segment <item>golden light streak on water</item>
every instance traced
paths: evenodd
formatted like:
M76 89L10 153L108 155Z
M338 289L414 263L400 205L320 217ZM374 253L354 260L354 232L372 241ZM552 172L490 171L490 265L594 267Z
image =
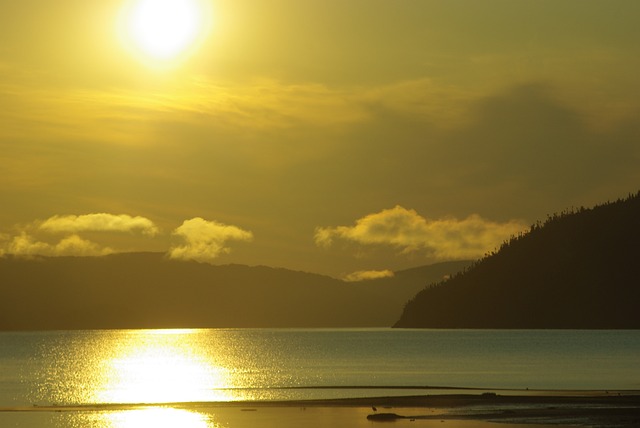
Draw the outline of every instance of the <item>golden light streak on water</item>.
M184 331L162 330L149 335L149 332L140 333L135 339L126 342L112 354L111 358L103 364L103 371L100 376L101 384L96 386L96 402L121 403L165 403L215 401L228 401L233 399L231 392L224 390L233 387L232 373L206 356L195 341L197 336Z
M148 408L144 409L138 409L104 413L104 425L109 428L138 428L142 427L165 428L209 428L217 425L210 425L207 420L207 417L199 413L181 409L169 408Z

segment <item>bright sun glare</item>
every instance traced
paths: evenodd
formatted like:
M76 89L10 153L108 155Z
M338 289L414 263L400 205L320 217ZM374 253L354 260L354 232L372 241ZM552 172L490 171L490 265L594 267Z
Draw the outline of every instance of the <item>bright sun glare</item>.
M110 403L159 403L209 401L227 401L233 398L225 389L233 387L230 373L214 361L209 361L206 357L195 352L188 332L161 331L153 334L140 334L136 339L120 349L107 363L107 368L103 369L104 381L99 388L97 400Z
M181 409L165 408L148 408L146 409L138 409L115 412L106 412L100 415L109 426L116 428L137 428L142 427L165 428L173 428L177 427L184 428L206 428L209 426L204 416L200 414Z
M167 62L183 56L195 47L207 30L207 11L203 0L131 0L124 9L123 20L121 30L124 30L125 42L145 59L154 61Z

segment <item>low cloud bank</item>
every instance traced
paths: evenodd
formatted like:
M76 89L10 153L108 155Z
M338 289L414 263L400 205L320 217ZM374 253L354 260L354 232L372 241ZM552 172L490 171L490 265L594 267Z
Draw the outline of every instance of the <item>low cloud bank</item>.
M315 233L315 241L318 246L329 248L337 239L363 245L389 245L399 248L403 254L422 250L432 257L442 260L476 258L497 247L506 239L526 229L526 225L520 221L514 220L504 223L493 222L473 214L464 219L448 218L433 220L422 217L416 211L399 206L370 214L355 221L355 226L317 227Z
M159 233L159 230L153 222L145 217L137 216L133 217L125 214L116 215L107 213L94 213L96 214L55 216L51 217L40 224L38 229L53 233L74 233L90 231L121 232L134 232L138 231L149 236L154 236Z
M104 239L110 239L107 235L115 233L138 233L149 239L161 232L154 222L144 217L124 214L95 213L82 215L55 215L43 221L37 220L25 226L19 227L14 235L0 234L0 256L10 254L20 256L97 256L118 252L113 248L93 242L80 236L84 232L104 232ZM253 234L236 226L223 224L215 221L209 221L197 217L185 221L173 231L173 235L179 237L183 242L170 248L167 254L172 259L210 262L218 257L231 251L228 242L233 241L252 241ZM54 236L60 234L64 237L56 242Z
M222 254L230 253L231 249L227 246L227 241L253 241L253 236L252 232L244 230L238 227L231 225L227 225L213 221L209 221L198 217L184 221L183 224L174 230L173 234L183 239L185 244L173 247L169 251L169 257L173 259L192 260L203 262L210 262Z
M79 236L82 232L133 233L138 232L147 237L153 237L159 233L158 227L150 220L144 217L124 214L95 213L80 215L55 215L43 221L37 220L25 226L19 227L17 232L14 236L6 235L0 236L0 255L11 254L19 256L99 256L117 252L111 247L99 244ZM65 236L53 243L50 235L58 235L59 233Z
M366 271L357 271L349 274L344 277L344 280L348 282L356 282L384 278L393 277L394 275L393 271L389 270L370 270Z
M64 238L55 244L39 241L24 231L18 235L9 239L0 251L0 255L9 254L20 256L96 256L110 254L115 251L108 247L103 247L91 241L84 239L77 235L71 235Z

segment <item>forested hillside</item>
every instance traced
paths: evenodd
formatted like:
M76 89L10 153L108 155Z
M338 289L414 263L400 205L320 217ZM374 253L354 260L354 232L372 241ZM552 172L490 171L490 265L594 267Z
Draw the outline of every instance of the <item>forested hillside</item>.
M480 260L458 275L424 289L408 302L395 327L469 328L640 328L640 192L626 198L587 209L583 207L548 216L545 222L534 224L529 231L504 243L500 249Z

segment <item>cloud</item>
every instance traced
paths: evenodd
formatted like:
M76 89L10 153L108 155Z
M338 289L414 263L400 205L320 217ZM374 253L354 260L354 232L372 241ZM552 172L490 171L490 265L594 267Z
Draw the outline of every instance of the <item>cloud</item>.
M500 245L503 241L525 229L526 225L519 221L514 220L504 223L498 223L487 220L475 214L471 215L464 219L447 218L436 220L425 219L414 210L410 210L399 206L371 214L357 220L354 226L345 226L317 228L315 235L316 245L330 247L335 239L339 239L363 245L389 245L400 248L404 254L420 250L437 259L456 259L477 258Z
M208 221L196 216L196 218L185 220L182 225L175 229L173 233L181 238L185 241L184 245L174 247L169 250L169 257L173 259L192 260L203 262L209 262L216 258L221 254L229 253L230 249L225 244L229 241L233 240L238 241L250 241L254 238L252 232L244 230L232 225L227 225L213 221Z
M393 271L389 270L370 270L366 271L359 271L353 272L345 276L344 280L348 282L354 282L384 278L393 277L394 275Z
M73 233L89 231L130 232L139 231L144 234L150 236L156 235L159 231L153 222L145 217L137 216L133 217L125 214L117 215L105 213L96 213L77 216L76 215L56 216L51 217L40 224L38 229L53 233Z
M106 245L96 243L78 235L83 232L139 232L146 236L155 236L160 231L151 220L140 216L118 215L103 213L82 215L56 215L44 220L36 220L26 225L16 226L16 232L13 236L9 235L0 235L0 256L8 254L19 256L98 256L114 253L114 249ZM52 242L51 237L45 234L59 234L63 236L58 242Z
M137 85L121 85L119 89L94 89L61 87L54 82L43 83L40 76L32 78L22 76L15 70L0 84L0 95L12 108L12 121L0 131L1 136L23 139L26 134L37 141L83 141L88 138L105 144L123 144L127 146L137 146L166 141L168 136L161 132L168 126L204 128L208 132L233 131L242 130L247 133L269 130L283 130L302 125L328 127L359 123L367 119L368 113L360 100L363 96L360 89L344 89L313 83L292 84L273 79L258 78L236 83L201 76L184 79L159 91L150 91ZM99 126L102 133L92 132ZM33 127L34 120L42 126ZM149 123L157 125L150 128ZM171 139L171 145L177 144Z
M34 256L38 255L45 256L97 256L109 254L114 252L110 247L102 247L95 243L84 239L75 234L65 237L55 244L39 241L24 231L12 239L0 250L0 254L12 254L18 256Z

